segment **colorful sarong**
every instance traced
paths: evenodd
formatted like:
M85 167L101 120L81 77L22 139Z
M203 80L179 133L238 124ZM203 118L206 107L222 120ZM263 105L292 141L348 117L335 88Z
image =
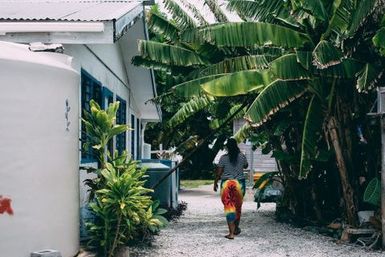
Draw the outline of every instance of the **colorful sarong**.
M243 202L243 197L245 193L245 180L239 180L233 179L231 180L223 180L221 183L221 199L223 204L227 222L229 223L239 221L241 216L241 210Z

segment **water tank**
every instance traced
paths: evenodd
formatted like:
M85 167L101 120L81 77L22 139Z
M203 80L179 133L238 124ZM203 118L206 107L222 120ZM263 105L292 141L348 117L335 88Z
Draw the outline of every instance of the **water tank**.
M0 168L0 207L2 202L8 204L5 211L0 213L0 256L13 257L29 257L31 253L43 249L54 249L60 251L63 257L75 256L79 248L79 178L78 174L79 158L79 75L71 66L71 57L59 53L37 52L32 52L24 45L0 42Z

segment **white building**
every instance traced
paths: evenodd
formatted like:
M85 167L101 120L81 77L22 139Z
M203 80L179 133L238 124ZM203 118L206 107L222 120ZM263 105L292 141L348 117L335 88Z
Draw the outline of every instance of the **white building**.
M71 74L77 74L78 78L70 78L68 83L76 83L68 86L78 91L73 96L78 97L77 102L71 103L73 119L71 127L75 140L71 147L63 148L63 152L56 152L55 142L45 142L44 156L37 151L33 153L34 160L42 165L24 165L22 171L16 162L9 162L10 148L0 147L0 164L10 169L0 171L0 196L6 196L12 199L14 215L9 217L0 213L0 255L10 257L28 257L30 252L47 248L59 248L64 257L74 256L78 248L79 221L77 212L72 211L79 206L78 198L80 190L73 183L79 181L79 165L95 165L96 159L89 153L80 151L81 145L77 140L78 136L82 138L81 125L81 110L89 108L89 99L95 99L100 105L105 107L113 101L119 100L121 104L118 112L117 122L130 124L133 130L116 137L110 147L119 150L128 150L135 159L141 159L143 146L143 133L147 122L160 121L161 114L157 106L148 101L157 95L153 75L149 70L133 66L130 59L137 54L137 39L147 39L147 30L144 17L144 3L140 1L98 1L24 0L2 1L0 3L0 41L4 41L29 45L34 42L42 42L29 47L36 52L29 53L28 47L19 47L0 43L0 68L4 74L8 71L7 58L16 59L8 54L1 55L1 51L13 51L17 54L27 54L24 61L22 57L19 62L25 62L28 56L29 64L22 67L30 67L31 78L38 80L40 76L46 78L45 84L65 86L59 75L54 77L48 68L36 60L36 65L33 58L47 58L51 64L65 62L68 70L75 70ZM47 220L47 227L30 227L31 219L38 212L29 213L28 202L38 209L49 209L50 202L58 201L66 189L73 199L67 201L72 205L66 213L63 207L63 217L74 213L74 228L60 235L66 225L61 224L57 225L59 219L52 218L52 227ZM55 117L64 123L68 102L63 95L59 100L52 99L40 107L46 109L59 110L47 118ZM32 174L48 174L61 162L76 162L69 171L72 175L65 177L71 181L56 181L54 176L36 177ZM21 138L22 128L12 131L11 127L0 122L0 132L7 131L8 135L0 134L0 140L8 138L10 143ZM39 86L30 80L32 90L25 90L17 94L45 101L37 96ZM63 61L57 53L42 53L38 51L56 47L48 44L61 44L64 50ZM6 80L0 78L0 88L4 96L1 100L7 99L7 88L14 86L11 77ZM31 181L29 189L28 181L16 190L16 182L23 171ZM22 191L35 193L40 190L42 198L31 201L30 196ZM24 70L23 80L15 79L16 83L28 84L29 72ZM50 124L50 120L44 121L44 112L35 123ZM50 196L45 188L47 184L55 185ZM56 133L66 142L67 132L61 131ZM5 106L0 104L0 114L7 115ZM28 112L25 107L17 113L27 116ZM34 127L27 124L24 138L28 139L29 127ZM45 97L45 99L60 93L51 91ZM10 176L17 168L21 173L17 176ZM32 147L28 151L34 151L32 142L25 144ZM51 237L47 236L54 231L57 235ZM73 157L73 149L80 149ZM40 144L42 135L35 140ZM17 146L11 146L15 148L14 155L16 155ZM1 158L7 155L8 161ZM72 61L66 56L73 57ZM59 169L66 172L61 166Z
M252 146L250 142L246 142L244 143L240 143L239 146L241 152L245 153L247 159L249 163L249 167L248 169L252 170L254 172L265 172L276 171L277 169L275 158L271 157L271 153L267 154L262 154L262 149L258 148L253 151ZM233 121L233 132L234 134L244 125L246 121L243 119L238 119Z

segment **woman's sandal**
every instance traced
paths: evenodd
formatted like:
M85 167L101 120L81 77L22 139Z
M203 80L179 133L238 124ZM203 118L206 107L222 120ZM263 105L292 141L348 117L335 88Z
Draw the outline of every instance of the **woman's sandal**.
M224 237L231 240L235 238L230 236L231 235L227 235Z

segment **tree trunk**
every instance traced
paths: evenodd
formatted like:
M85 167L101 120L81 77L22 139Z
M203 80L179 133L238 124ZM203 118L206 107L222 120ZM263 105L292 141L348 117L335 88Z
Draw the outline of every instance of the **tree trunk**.
M353 226L357 226L356 208L354 203L353 190L348 177L348 172L347 168L341 147L339 136L337 132L337 123L334 117L330 117L327 124L328 132L334 148L336 155L336 159L339 172L345 205L347 218L348 223Z

